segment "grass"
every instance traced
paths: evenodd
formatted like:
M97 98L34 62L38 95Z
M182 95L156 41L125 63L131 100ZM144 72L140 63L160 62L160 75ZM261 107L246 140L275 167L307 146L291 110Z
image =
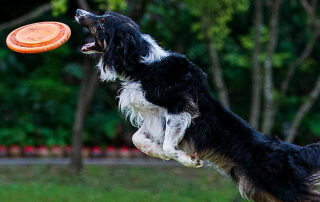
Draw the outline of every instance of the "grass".
M81 175L78 176L72 175L66 167L48 166L20 166L0 167L0 201L7 202L151 202L155 201L176 202L190 202L194 201L198 202L232 202L242 201L236 188L229 179L207 169L196 169L177 167L117 167L95 166L87 166Z

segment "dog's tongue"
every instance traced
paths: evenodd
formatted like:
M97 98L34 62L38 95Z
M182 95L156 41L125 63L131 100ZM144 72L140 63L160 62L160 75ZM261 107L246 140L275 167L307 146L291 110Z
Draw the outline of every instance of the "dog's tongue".
M82 47L81 51L83 52L87 52L91 50L95 47L95 42L91 42L86 44Z

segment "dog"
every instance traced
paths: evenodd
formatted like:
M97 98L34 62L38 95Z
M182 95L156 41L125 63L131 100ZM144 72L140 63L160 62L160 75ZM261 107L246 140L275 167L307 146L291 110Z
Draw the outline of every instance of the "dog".
M167 51L160 47L153 38L146 34L141 33L138 25L128 17L112 12L99 16L83 10L77 9L75 17L77 22L88 29L95 41L82 46L82 52L89 54L94 53L102 55L97 66L102 81L112 81L119 79L122 84L119 97L119 108L138 130L134 133L132 140L135 146L148 155L166 160L173 159L189 167L201 167L204 161L209 161L213 163L236 183L242 197L256 201L320 201L320 194L315 190L320 178L319 172L320 166L320 144L316 143L302 147L282 141L275 137L267 136L262 134L210 96L207 76L203 71L181 54Z

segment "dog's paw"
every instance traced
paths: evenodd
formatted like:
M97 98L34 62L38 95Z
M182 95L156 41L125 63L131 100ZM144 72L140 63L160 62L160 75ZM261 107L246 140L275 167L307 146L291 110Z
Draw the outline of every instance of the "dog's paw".
M186 156L181 157L177 159L180 163L187 167L198 168L202 167L203 165L203 161L194 156L184 155Z
M187 162L189 163L183 162L182 164L187 167L198 168L202 167L203 165L203 161L199 159L191 162Z
M195 167L198 168L203 166L203 162L200 158L199 160L197 153L193 154L195 155L191 155L191 158L192 160L197 162Z

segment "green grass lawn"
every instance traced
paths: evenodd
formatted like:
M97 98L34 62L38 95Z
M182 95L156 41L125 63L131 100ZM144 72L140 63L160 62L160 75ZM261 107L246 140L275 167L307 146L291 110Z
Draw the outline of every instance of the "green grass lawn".
M102 201L111 202L148 202L153 201L176 202L187 202L196 201L203 202L208 201L217 202L242 201L236 188L229 179L218 174L211 169L205 168L197 169L178 167L118 167L96 166L87 166L79 177L71 174L67 167L49 166L20 166L0 167L0 202L7 202L98 202Z

